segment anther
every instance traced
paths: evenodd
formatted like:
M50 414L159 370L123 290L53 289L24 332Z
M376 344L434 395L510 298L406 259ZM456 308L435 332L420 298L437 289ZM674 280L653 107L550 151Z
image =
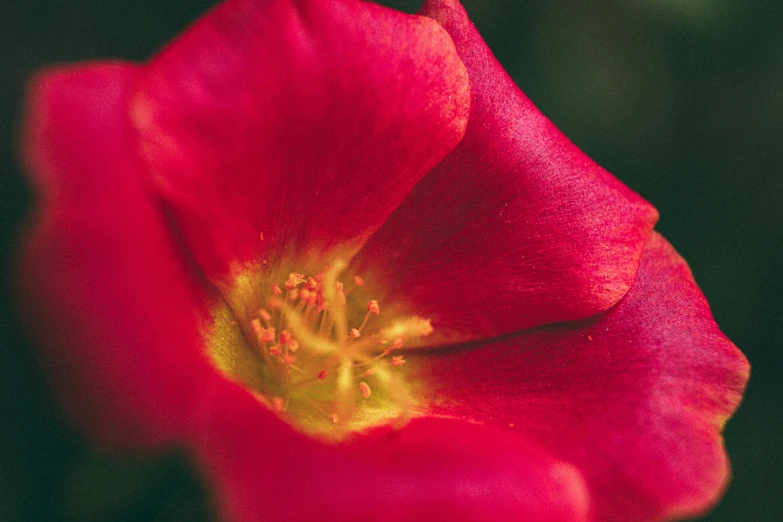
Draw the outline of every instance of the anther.
M258 341L261 343L271 342L274 341L275 335L275 329L271 327L269 328L260 328L260 330L257 334ZM260 321L259 324L260 327ZM255 325L254 328L255 330Z
M326 369L322 369L318 374L317 378L320 380L324 380L327 377L328 373Z
M329 419L335 424L339 423L338 422L338 415L335 413L333 413L329 415Z
M263 320L263 321L268 322L270 321L272 317L270 313L267 310L263 309L259 309L258 312L259 317Z
M393 350L397 350L402 348L403 346L403 340L400 338L396 338L398 339L395 339L392 345L389 349L390 351Z
M368 303L368 311L373 314L378 315L380 313L378 301L376 300L370 300Z
M297 287L301 283L305 282L304 275L297 273L290 273L288 279L284 285L287 290L290 290Z
M402 366L406 362L403 357L404 356L393 356L392 359L392 366L397 367Z
M355 276L354 278L354 282L358 287L364 286L365 283L363 279L359 276Z
M361 334L359 330L357 328L353 328L350 330L350 334L349 334L351 338L355 339L359 338Z
M274 295L279 296L283 294L283 290L276 284L272 284L271 287L271 289Z
M368 399L370 396L372 392L369 386L366 382L360 382L359 385L360 391L363 397L363 398Z
M291 333L286 330L284 330L280 332L280 343L283 344L288 344L292 339Z
M259 319L254 319L252 320L251 321L251 327L255 336L260 337L262 333L263 329L264 330Z
M269 348L269 352L271 356L275 357L280 356L282 352L279 346L276 345Z
M296 340L292 339L287 344L288 347L290 352L295 353L299 348L299 344Z

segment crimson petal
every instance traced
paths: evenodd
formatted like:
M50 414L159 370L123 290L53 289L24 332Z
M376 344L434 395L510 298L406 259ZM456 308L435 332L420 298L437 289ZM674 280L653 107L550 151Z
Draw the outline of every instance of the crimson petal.
M433 341L459 341L489 337L546 323L583 318L609 308L625 294L633 281L641 253L658 215L656 210L581 152L541 114L501 68L457 1L428 1L421 12L436 19L451 35L470 75L471 103L469 124L463 141L436 169L421 181L407 199L368 243L355 263L359 271L378 271L390 286L386 306L399 302L411 312L432 318L438 336Z
M29 92L23 154L39 195L39 211L21 257L19 295L29 330L38 343L56 393L70 414L87 433L107 443L154 444L168 442L188 425L193 403L211 369L205 365L195 327L196 313L205 304L173 243L163 217L144 190L146 174L134 152L127 102L130 87L140 74L137 65L122 63L99 63L47 71L35 79Z
M429 384L433 399L431 413L503 426L524 438L548 449L553 455L575 465L584 475L598 520L659 520L699 514L715 502L728 480L728 464L719 432L739 403L750 369L742 353L720 332L688 268L664 238L654 234L644 254L634 286L618 305L600 316L577 323L543 327L488 346L430 357L424 356L421 379Z
M203 467L213 482L222 515L226 520L247 521L318 521L481 520L517 521L523 513L525 521L585 521L588 500L580 474L572 467L501 430L447 419L417 419L400 431L385 427L358 436L336 447L301 435L261 406L244 391L224 381L215 381L216 389L208 394L197 435L196 448Z
M349 256L386 218L419 179L453 149L465 131L469 101L467 74L446 32L427 17L407 15L371 4L337 0L271 1L230 0L213 10L149 64L132 105L143 153L151 165L158 189L175 211L176 224L210 280L222 280L241 264L266 259L272 267L281 255L295 256L349 243Z

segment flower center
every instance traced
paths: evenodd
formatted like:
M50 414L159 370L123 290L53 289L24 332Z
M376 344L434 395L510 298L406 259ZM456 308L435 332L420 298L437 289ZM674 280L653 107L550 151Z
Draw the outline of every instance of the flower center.
M375 299L363 299L368 294L364 279L355 275L345 284L341 279L345 266L344 261L336 260L316 274L292 272L285 278L266 277L258 284L248 285L215 311L208 335L208 352L218 368L230 378L244 385L265 405L304 431L339 438L351 432L386 423L404 424L413 414L415 404L410 382L406 379L405 360L400 351L408 340L429 335L433 330L429 320L414 316L380 322L381 304Z

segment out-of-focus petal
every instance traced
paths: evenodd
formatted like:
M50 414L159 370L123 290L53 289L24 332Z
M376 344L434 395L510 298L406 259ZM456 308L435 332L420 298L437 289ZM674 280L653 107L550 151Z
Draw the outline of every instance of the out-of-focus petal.
M214 484L220 509L228 521L379 521L422 520L577 521L585 519L588 500L581 477L573 468L509 433L491 426L479 426L447 419L416 419L400 430L385 428L357 435L351 440L336 446L305 437L264 409L244 391L225 382L215 382L218 390L209 393L198 435L198 451L204 468Z
M501 426L549 450L554 455L574 465L584 476L593 501L594 515L598 520L656 520L695 515L710 507L722 492L730 474L721 436L722 426L738 405L750 370L742 353L720 332L688 268L665 239L655 234L646 248L634 286L619 304L602 315L578 323L544 327L486 346L435 355L421 355L421 379L430 386L432 413Z
M446 32L430 18L400 13L373 4L339 0L268 1L230 0L214 9L150 63L133 101L133 117L140 136L142 152L151 165L157 188L174 211L176 225L210 280L223 278L236 266L266 259L271 267L282 257L296 257L350 242L348 255L378 228L419 179L453 149L465 131L469 102L467 74Z
M450 0L426 2L422 12L438 21L451 35L470 76L471 106L467 131L461 143L435 170L422 180L362 251L356 265L361 272L376 272L387 282L387 306L395 302L417 314L432 318L436 333L431 342L457 341L489 337L551 322L580 319L609 308L625 294L633 282L641 253L658 215L655 209L581 152L520 91L492 55L458 2Z
M96 438L108 443L153 444L168 441L185 427L208 370L203 360L195 323L197 313L204 305L194 277L189 274L160 213L143 188L147 176L135 154L127 108L127 95L140 70L136 65L123 63L98 63L50 70L39 75L31 84L25 123L23 148L26 164L36 186L38 211L20 259L18 292L30 333L42 347L41 354L58 397L81 427Z

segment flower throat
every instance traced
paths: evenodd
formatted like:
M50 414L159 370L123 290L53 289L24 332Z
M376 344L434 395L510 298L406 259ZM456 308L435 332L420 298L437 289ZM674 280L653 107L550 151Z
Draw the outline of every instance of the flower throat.
M291 272L285 280L275 281L268 279L243 298L243 307L234 306L216 312L208 340L209 352L217 367L231 378L246 386L262 403L304 431L339 438L347 433L382 424L403 424L411 417L415 404L404 366L406 362L400 351L408 339L428 336L433 330L430 321L415 316L380 322L381 305L376 299L360 300L355 294L368 294L364 280L356 275L346 284L339 279L346 265L339 259L315 275Z

